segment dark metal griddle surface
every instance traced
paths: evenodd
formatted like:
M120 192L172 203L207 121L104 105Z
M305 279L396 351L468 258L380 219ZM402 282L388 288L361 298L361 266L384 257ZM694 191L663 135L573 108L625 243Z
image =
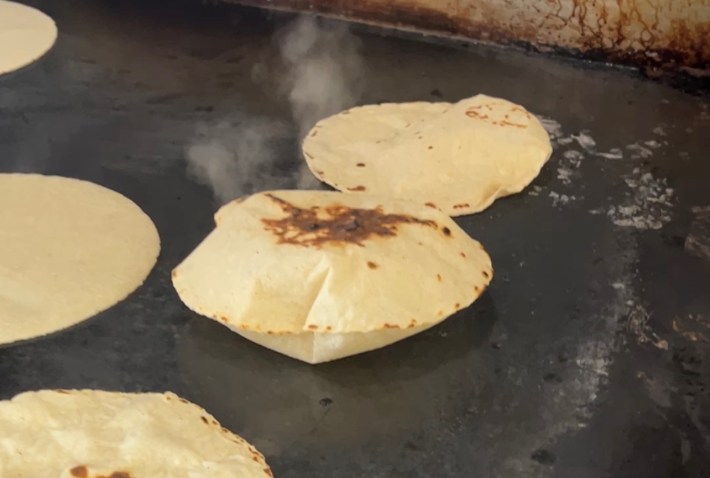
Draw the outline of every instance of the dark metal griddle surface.
M37 340L0 348L0 399L37 388L96 388L127 391L174 391L210 410L225 425L262 449L278 478L425 477L710 477L710 352L710 258L701 251L708 240L702 207L710 207L710 114L707 101L640 78L632 73L492 48L430 43L359 31L364 82L359 102L459 99L480 92L508 98L547 118L556 151L538 179L522 194L500 201L484 213L457 221L490 250L496 273L491 289L472 307L426 333L381 350L319 366L309 366L265 350L186 310L170 286L170 270L209 232L217 205L209 188L195 181L187 171L186 152L199 130L224 124L240 135L239 123L255 120L286 124L268 146L278 153L237 180L242 192L297 186L298 134L287 99L275 86L281 73L273 29L291 17L273 17L233 7L139 7L140 3L76 0L36 3L57 20L61 34L56 48L39 64L0 79L0 170L66 175L98 182L133 199L154 219L162 238L162 254L147 282L124 302L77 327Z

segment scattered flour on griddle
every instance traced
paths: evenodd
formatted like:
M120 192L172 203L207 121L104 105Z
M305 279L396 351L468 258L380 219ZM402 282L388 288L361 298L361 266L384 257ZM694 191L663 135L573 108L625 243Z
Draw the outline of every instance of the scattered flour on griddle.
M656 178L649 172L643 172L638 168L634 168L632 174L623 179L630 190L627 193L627 199L623 204L610 206L605 213L615 225L622 227L629 227L642 230L649 229L655 230L660 229L663 225L671 220L671 210L674 191L669 187L665 178Z
M540 186L532 186L527 193L532 196L546 196L550 198L553 207L560 208L583 198L579 191L584 189L581 180L581 166L585 160L606 161L622 161L627 159L637 163L652 158L656 151L668 145L665 139L665 128L661 125L653 129L654 138L603 151L598 150L596 141L588 130L567 134L560 123L552 119L541 117L541 123L549 134L555 152L553 157L556 167L557 188L544 193ZM640 166L634 168L623 177L626 188L623 199L614 204L596 207L589 213L606 215L617 226L642 230L659 229L671 219L671 210L674 192L665 178L656 177L649 171Z
M638 254L634 239L630 238L628 244L620 245L617 258L606 263L610 283L591 287L605 289L605 293L611 292L611 298L596 314L588 318L582 326L588 326L588 336L566 353L564 365L560 368L559 359L553 351L549 360L551 368L559 370L561 381L542 385L545 395L539 404L538 415L539 421L535 426L535 431L516 435L515 447L520 450L520 454L506 461L497 476L549 477L550 467L530 459L532 450L546 449L565 437L571 435L587 426L594 416L614 361L614 355L624 343L624 336L620 333L632 312L638 308L638 300L634 292L634 267Z

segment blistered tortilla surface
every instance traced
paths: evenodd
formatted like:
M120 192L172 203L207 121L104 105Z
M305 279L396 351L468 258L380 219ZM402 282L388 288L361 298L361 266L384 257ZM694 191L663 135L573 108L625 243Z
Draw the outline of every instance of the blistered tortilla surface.
M195 312L218 321L255 342L306 362L318 363L378 348L429 328L472 303L485 289L493 276L490 258L479 243L470 237L450 218L437 209L387 198L322 191L274 191L256 194L223 206L215 216L217 226L199 246L173 271L173 283L182 301Z
M45 390L23 393L10 400L0 402L0 473L3 478L263 478L273 476L261 453L243 439L225 429L207 412L171 393L124 393L89 390Z
M394 103L356 107L322 120L315 125L303 141L303 153L310 170L322 181L343 192L386 195L434 206L453 217L483 211L498 198L519 192L533 180L550 157L552 150L548 135L537 118L521 106L503 99L481 95L454 103Z

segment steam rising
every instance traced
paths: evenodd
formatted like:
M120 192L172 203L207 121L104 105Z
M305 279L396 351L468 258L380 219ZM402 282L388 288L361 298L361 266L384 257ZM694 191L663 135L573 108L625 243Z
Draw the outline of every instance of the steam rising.
M262 64L255 65L252 74L255 82L261 82L264 76L279 78L275 85L278 92L288 100L298 140L298 150L290 152L298 159L291 163L291 169L296 168L295 186L302 189L313 189L321 187L321 183L311 174L302 158L300 143L302 139L317 121L356 104L361 92L362 59L359 53L359 42L344 24L325 22L312 17L298 17L275 34L275 43L281 64L275 71ZM293 182L288 183L271 174L282 152L278 150L279 140L289 139L289 127L284 123L274 120L243 118L239 120L225 120L212 124L201 124L187 149L188 171L198 181L211 187L216 199L223 203L242 195L265 189L294 186Z
M275 144L289 133L286 124L271 121L251 119L224 120L215 124L203 124L199 126L195 138L187 149L188 172L200 182L211 187L216 199L223 203L245 194L254 192L257 185L264 182L269 189L281 187L278 180L270 174L272 167L277 160Z
M359 40L352 35L344 24L320 24L315 17L301 17L286 27L277 36L280 53L288 72L283 86L287 89L293 117L299 128L299 140L303 138L317 121L356 104L361 92L362 59L359 53Z

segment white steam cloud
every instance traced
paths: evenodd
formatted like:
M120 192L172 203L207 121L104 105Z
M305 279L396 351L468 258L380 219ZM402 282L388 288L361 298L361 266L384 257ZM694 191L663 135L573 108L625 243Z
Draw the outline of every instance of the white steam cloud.
M299 129L299 139L303 138L313 125L319 120L354 105L360 97L363 65L359 51L360 45L359 40L350 33L347 26L342 23L320 23L315 17L300 17L282 30L277 36L280 53L288 72L281 87L288 91L288 98L291 105L293 117Z
M285 96L289 103L299 145L295 155L298 159L295 186L302 189L314 189L323 186L310 172L301 157L300 142L317 121L356 104L360 96L363 64L359 51L360 41L351 34L345 24L321 21L316 18L303 16L296 19L275 34L275 43L281 64L275 72L263 64L256 64L252 73L255 82L262 82L267 76L280 79L274 83L279 93ZM279 159L278 140L288 138L288 126L278 121L244 119L240 121L225 120L215 124L202 124L187 149L188 171L198 181L211 187L217 200L223 203L242 195L261 189L290 186L283 181L273 177L270 172Z
M210 186L216 199L224 203L242 195L255 192L257 186L265 184L269 188L277 188L283 186L278 179L270 175L273 164L277 161L274 143L288 135L288 129L285 124L272 121L249 119L225 120L215 124L199 124L195 137L187 148L188 171L198 182Z

